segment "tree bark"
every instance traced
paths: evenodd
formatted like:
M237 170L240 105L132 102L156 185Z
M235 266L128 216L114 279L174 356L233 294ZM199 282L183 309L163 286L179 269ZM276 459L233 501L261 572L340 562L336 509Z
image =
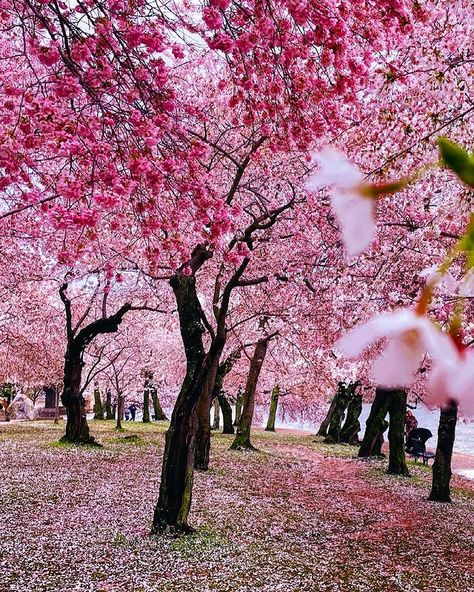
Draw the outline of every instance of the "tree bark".
M220 406L218 398L214 398L214 405L213 409L214 413L212 429L215 430L219 430L220 426Z
M239 425L242 409L244 395L239 387L236 400L236 408L234 424L232 424L236 427Z
M94 387L94 408L93 406L94 415L93 419L104 420L104 409L99 388L97 384Z
M113 420L115 416L114 413L112 403L112 396L110 388L107 388L106 392L105 407L105 419L108 420Z
M64 383L62 397L62 403L66 408L67 418L65 435L60 440L64 442L83 444L94 444L95 440L90 434L85 411L85 400L81 393L81 383L83 362L82 359L82 350L77 348L73 342L68 348L65 359L64 372Z
M223 417L223 434L234 434L233 420L232 413L232 409L227 399L223 394L219 394L217 398L219 402Z
M146 382L143 394L143 409L142 422L145 423L149 423L150 421L149 404L150 406L150 390L147 384Z
M319 429L317 433L318 436L323 436L323 437L327 436L327 431L334 411L336 407L338 398L338 394L336 393L333 398L325 418L322 422Z
M157 391L154 386L151 390L151 396L153 404L154 413L155 421L167 421L168 419L161 406Z
M268 347L268 342L276 335L273 334L258 341L251 362L243 399L242 412L234 441L231 446L231 450L256 450L251 443L250 438L251 428L255 404L256 391L258 380Z
M359 443L358 434L361 428L359 419L362 409L362 395L355 392L353 392L352 397L347 408L347 414L345 422L341 430L340 437L340 441L346 443L353 445L357 445Z
M327 431L327 435L324 442L331 443L339 443L341 436L342 422L351 397L351 393L344 383L339 383L339 387L336 396L336 402Z
M265 431L270 431L275 432L275 424L277 412L279 396L280 396L280 388L278 384L272 389L270 402L269 415Z
M166 437L158 502L155 508L151 532L156 533L168 528L189 533L188 518L192 495L196 425L196 406L203 387L207 371L206 357L202 338L204 330L201 320L201 309L196 291L194 275L188 276L178 272L170 281L176 299L180 323L180 329L185 351L187 364L185 377L173 411Z
M211 361L211 369L206 377L206 381L197 408L198 427L196 439L195 464L195 469L207 470L209 465L210 439L210 408L212 403L212 399L217 398L222 391L225 378L241 355L241 347L239 347L228 356L225 361L219 364L220 355L225 344L225 337L219 341L215 338L215 343L220 345L216 350L216 355ZM212 387L212 397L211 394L211 385Z
M450 482L452 473L451 468L452 455L455 437L455 432L457 420L458 406L457 402L452 399L441 410L438 431L438 440L433 468L432 486L429 498L430 501L451 502L450 489Z
M66 318L67 347L65 356L63 390L61 400L67 411L66 433L60 440L72 443L98 445L95 440L90 434L85 411L85 400L81 391L81 386L83 362L83 355L88 345L100 334L113 333L117 332L124 315L131 309L131 304L127 303L120 308L115 314L95 320L79 330L72 327L72 317L71 302L66 294L67 284L63 284L60 288L59 293L65 307Z
M397 475L410 476L406 462L405 447L405 440L404 436L407 396L406 389L395 389L390 391L389 418L389 430L388 434L389 446L389 458L388 473Z
M122 425L121 423L124 418L124 416L125 396L121 394L118 395L117 410L117 421L115 429L118 430L123 430Z
M375 398L372 404L369 416L366 422L366 427L363 439L359 451L358 456L362 458L378 455L379 451L378 444L380 440L381 434L383 439L383 433L384 421L389 409L390 401L390 391L377 386Z
M210 361L210 367L205 378L202 391L199 398L196 412L197 422L196 445L194 463L194 468L205 471L208 470L209 464L210 442L211 429L210 420L210 411L212 404L212 396L219 366L219 360L224 344L224 342Z

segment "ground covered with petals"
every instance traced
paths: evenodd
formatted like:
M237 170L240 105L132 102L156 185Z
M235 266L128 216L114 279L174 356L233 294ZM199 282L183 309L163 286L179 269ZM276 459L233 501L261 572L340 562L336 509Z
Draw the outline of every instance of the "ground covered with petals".
M370 592L474 590L474 484L460 476L454 478L454 504L444 505L426 501L429 490L429 469L411 466L412 479L386 476L384 461L360 461L354 458L356 448L324 445L308 435L255 433L256 453L228 452L232 436L213 435L211 471L197 474L191 519L196 534L184 537L149 535L161 464L165 425L128 424L125 432L115 433L112 422L92 422L92 430L104 444L103 448L72 447L57 444L62 428L46 422L1 425L0 434L2 471L0 483L0 587L2 592L152 592L203 591Z

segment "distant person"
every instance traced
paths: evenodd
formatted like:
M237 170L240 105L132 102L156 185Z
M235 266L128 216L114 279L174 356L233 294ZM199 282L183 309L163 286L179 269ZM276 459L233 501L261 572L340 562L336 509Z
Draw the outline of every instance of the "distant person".
M410 410L407 410L405 419L406 427L406 439L408 440L410 434L412 430L418 427L418 421Z
M124 411L124 415L125 421L129 421L131 417L130 411L127 407Z
M137 407L133 402L128 408L128 409L130 413L131 417L130 421L135 421L136 415Z

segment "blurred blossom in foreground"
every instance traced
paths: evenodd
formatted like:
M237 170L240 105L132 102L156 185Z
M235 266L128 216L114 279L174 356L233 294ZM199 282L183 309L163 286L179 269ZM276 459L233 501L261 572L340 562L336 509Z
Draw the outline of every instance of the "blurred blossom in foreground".
M370 195L369 186L364 181L364 174L360 171L339 151L330 147L326 147L319 153L313 155L314 161L320 165L320 169L306 181L305 186L307 190L314 192L328 185L334 185L335 189L331 197L331 205L334 213L341 227L343 242L349 258L356 257L369 247L373 240L376 230L374 218L375 199Z

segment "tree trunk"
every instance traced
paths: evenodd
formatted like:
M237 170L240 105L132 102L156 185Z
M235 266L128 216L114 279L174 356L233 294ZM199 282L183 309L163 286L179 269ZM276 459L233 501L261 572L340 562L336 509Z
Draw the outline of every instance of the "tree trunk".
M210 439L210 409L213 399L217 399L218 395L223 392L223 385L225 376L230 372L236 360L240 358L241 352L240 347L231 353L223 363L219 364L220 357L225 344L225 337L219 341L219 347L215 348L216 353L211 362L211 368L206 378L206 382L197 408L198 426L196 441L195 464L195 468L202 470L207 470L209 463Z
M202 337L204 330L201 321L201 307L196 292L194 275L188 276L178 273L170 281L176 299L180 322L180 328L187 360L186 374L172 414L170 425L166 435L159 495L153 518L152 532L157 533L169 527L175 530L186 532L191 530L187 524L192 494L196 424L196 407L205 380L207 367Z
M265 431L270 431L275 432L275 424L277 412L279 396L280 396L280 388L278 384L272 389L270 402L269 415Z
M339 383L338 391L335 398L336 402L327 431L327 435L324 442L331 443L340 443L342 422L351 397L351 393L348 387L346 387L344 383Z
M258 340L251 362L243 399L242 412L234 441L231 446L231 450L256 450L252 445L250 439L251 428L255 404L256 391L258 380L267 350L269 342L273 335Z
M375 398L372 404L369 416L366 422L366 427L364 435L358 455L360 458L374 456L379 452L380 437L383 437L384 425L384 421L389 409L390 401L390 395L391 391L377 386Z
M99 388L97 384L94 387L94 408L93 406L94 415L93 419L100 420L104 420L104 409Z
M213 392L219 365L219 360L224 344L222 346L210 362L210 367L205 379L203 387L197 406L196 412L197 422L196 445L194 463L194 468L205 471L208 470L209 464L210 442L211 427L210 422L210 411L212 404L212 396Z
M333 398L325 418L321 424L319 429L317 433L318 436L323 436L323 437L327 436L327 432L332 416L337 404L338 396L338 392Z
M117 421L115 429L119 431L123 429L121 423L124 418L124 416L125 396L121 394L118 395L117 410Z
M454 443L458 408L457 402L452 399L441 410L438 431L438 440L433 468L432 489L428 500L443 502L451 502L450 492L451 466L451 462Z
M55 388L55 411L54 424L59 424L59 406L60 398L59 394L60 392L60 388Z
M218 398L214 398L214 407L213 412L214 410L213 424L212 429L215 430L219 430L220 424L220 406Z
M232 409L227 399L223 394L219 394L217 398L219 402L222 413L223 419L223 434L234 434L234 429L232 419Z
M162 408L161 405L156 388L153 387L151 390L151 394L153 405L155 421L167 421L167 417Z
M236 410L234 423L233 425L237 427L239 424L241 416L244 396L244 395L239 387L236 400Z
M105 419L108 420L113 420L115 416L112 405L112 396L110 388L107 388L106 392L105 409Z
M83 364L82 359L82 351L70 344L65 357L64 374L64 383L62 397L62 402L66 409L67 415L66 432L61 441L66 442L84 444L96 444L94 438L90 435L85 410L85 400L80 391Z
M388 434L389 446L389 458L388 473L397 475L410 476L406 462L405 449L405 440L404 436L406 409L407 394L405 389L390 390L389 419L389 430Z
M347 408L347 414L345 422L340 434L340 441L346 443L353 445L357 445L359 443L358 434L361 428L359 418L362 411L362 394L354 393Z
M149 423L150 421L149 404L150 406L150 390L148 386L145 386L143 396L143 411L142 422L145 423Z
M45 394L45 407L46 409L50 409L55 408L56 404L56 398L57 400L56 392L54 386L45 386L44 385L43 390Z

